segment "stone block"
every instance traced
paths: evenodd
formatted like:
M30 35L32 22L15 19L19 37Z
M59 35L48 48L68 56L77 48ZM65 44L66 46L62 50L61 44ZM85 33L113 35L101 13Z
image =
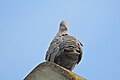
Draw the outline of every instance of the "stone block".
M23 80L86 80L86 79L82 77L75 74L69 70L66 69L52 62L44 62L40 64L31 71Z

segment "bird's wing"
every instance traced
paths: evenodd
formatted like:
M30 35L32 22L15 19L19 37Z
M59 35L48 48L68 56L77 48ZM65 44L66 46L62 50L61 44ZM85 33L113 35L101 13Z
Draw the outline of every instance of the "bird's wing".
M82 53L82 47L83 46L80 41L79 41L74 37L69 35L65 35L62 37L62 42L59 44L59 54L58 55L56 55L56 62L57 62L57 60L60 60L60 59L57 59L57 58L59 58L59 56L61 56L61 54L65 56L62 57L67 56L70 57L70 59L74 59L73 62L71 62L72 64L78 64L80 61L82 57L82 55L83 53ZM67 61L67 59L65 61ZM67 53L67 54L66 54ZM70 61L70 60L69 61ZM72 61L72 60L71 60ZM59 61L58 62L59 62Z
M77 44L78 48L78 52L80 53L77 64L81 61L83 53L83 45L78 39L77 42L78 46Z
M83 49L83 44L78 40L74 37L69 35L68 35L65 37L68 43L69 40L69 44L67 45L74 45L72 46L76 48L74 48L75 50L79 55L78 59L77 64L81 61L83 53L82 47Z
M46 56L45 60L49 61L53 61L54 62L55 57L58 53L59 49L58 43L59 45L61 41L61 36L58 36L54 38L50 45L46 54Z

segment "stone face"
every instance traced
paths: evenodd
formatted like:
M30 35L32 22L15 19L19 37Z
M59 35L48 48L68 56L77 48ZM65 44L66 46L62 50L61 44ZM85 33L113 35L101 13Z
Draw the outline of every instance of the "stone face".
M44 62L40 64L27 75L23 80L87 80L81 77L66 69L52 62Z

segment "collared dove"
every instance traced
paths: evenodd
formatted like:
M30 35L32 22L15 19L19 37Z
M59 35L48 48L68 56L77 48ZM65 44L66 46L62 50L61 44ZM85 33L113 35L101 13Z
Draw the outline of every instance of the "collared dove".
M69 35L68 36L67 30L68 32L68 25L67 21L63 21L65 20L61 21L59 28L59 30L57 34L54 38L49 47L48 52L47 50L45 59L46 61L50 61L55 63L69 70L73 70L73 69L75 66L77 64L81 61L82 55L83 54L82 49L83 46L81 42L74 37Z

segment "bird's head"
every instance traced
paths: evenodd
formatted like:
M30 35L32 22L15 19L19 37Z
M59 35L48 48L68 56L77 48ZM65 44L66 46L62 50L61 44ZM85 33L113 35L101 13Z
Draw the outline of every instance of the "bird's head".
M60 23L59 27L59 31L62 32L66 32L68 29L68 22L64 20L63 19Z

